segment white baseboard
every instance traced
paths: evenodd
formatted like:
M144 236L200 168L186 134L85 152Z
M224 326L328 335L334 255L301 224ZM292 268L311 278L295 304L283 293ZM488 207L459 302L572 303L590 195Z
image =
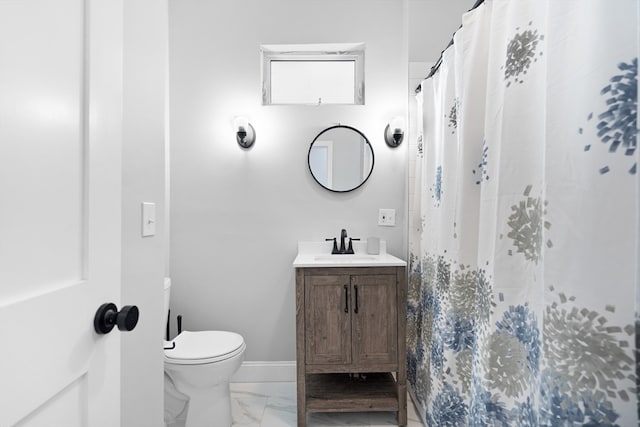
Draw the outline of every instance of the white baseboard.
M231 382L241 383L266 382L292 382L296 381L296 361L244 361L239 369L231 378Z

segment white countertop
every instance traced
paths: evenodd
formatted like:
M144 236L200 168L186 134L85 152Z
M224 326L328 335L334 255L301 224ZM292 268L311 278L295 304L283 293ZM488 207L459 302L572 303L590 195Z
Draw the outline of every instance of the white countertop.
M386 242L380 239L380 253L376 255L367 254L366 249L366 241L352 241L355 254L331 254L333 245L333 241L321 242L298 242L298 254L293 263L293 267L359 267L382 266L406 266L406 262L386 252Z

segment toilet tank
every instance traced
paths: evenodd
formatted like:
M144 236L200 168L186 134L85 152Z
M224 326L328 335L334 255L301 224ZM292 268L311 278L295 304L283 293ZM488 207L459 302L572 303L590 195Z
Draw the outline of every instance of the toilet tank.
M169 312L170 294L171 282L171 278L165 276L164 281L164 320L163 329L161 330L166 331L166 328L168 320ZM164 332L163 333L164 336Z

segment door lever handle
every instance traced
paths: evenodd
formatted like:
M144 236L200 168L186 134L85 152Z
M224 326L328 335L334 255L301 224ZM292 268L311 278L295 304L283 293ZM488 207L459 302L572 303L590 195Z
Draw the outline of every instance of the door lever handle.
M94 328L97 334L107 334L117 325L118 329L122 331L131 331L136 327L139 317L139 311L136 305L128 306L124 306L119 312L116 305L112 303L105 303L100 306L96 312L94 319Z

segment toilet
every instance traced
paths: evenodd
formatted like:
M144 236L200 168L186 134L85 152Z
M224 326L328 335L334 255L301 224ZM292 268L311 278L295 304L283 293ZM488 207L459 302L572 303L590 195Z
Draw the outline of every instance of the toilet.
M245 346L243 337L237 333L222 331L188 331L184 330L171 341L165 341L164 359L165 375L165 424L170 427L230 427L232 423L229 383L231 377L239 368L244 358ZM165 325L168 318L171 282L171 278L165 278L164 291Z

